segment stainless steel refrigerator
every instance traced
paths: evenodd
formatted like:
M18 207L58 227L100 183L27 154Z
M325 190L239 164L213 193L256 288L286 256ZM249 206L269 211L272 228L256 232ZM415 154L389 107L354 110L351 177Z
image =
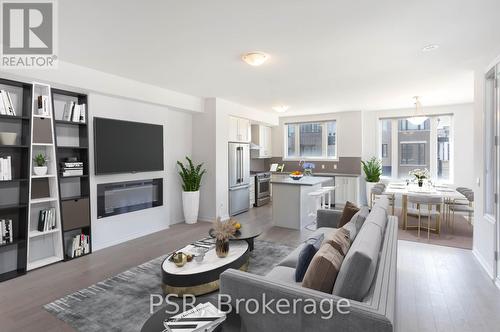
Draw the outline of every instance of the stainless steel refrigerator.
M249 210L249 197L250 175L250 148L249 144L241 143L229 143L229 214L232 216Z

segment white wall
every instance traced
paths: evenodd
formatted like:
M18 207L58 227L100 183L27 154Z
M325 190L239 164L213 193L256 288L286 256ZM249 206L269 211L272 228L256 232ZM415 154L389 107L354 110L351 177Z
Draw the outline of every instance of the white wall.
M321 121L336 120L338 149L338 157L360 157L362 152L362 111L350 111L348 112L343 112L331 113L303 116L280 117L279 122L279 126L273 128L272 142L273 146L273 157L283 157L284 124L288 122L300 122Z
M460 105L453 105L429 107L424 107L424 112L429 115L444 114L453 114L453 133L454 149L453 153L454 159L453 169L454 177L454 184L457 186L464 186L472 189L475 183L474 176L474 161L473 157L474 151L473 135L474 131L474 104L462 104ZM389 117L410 116L414 113L414 109L398 109L394 110L363 111L362 140L362 158L367 159L379 155L378 129L379 118Z
M475 129L473 137L474 147L474 179L479 181L474 185L475 203L475 217L473 239L473 254L491 278L494 278L494 262L495 242L496 222L484 217L484 162L485 158L484 149L484 96L485 82L484 78L486 71L481 69L475 72L475 85L474 124Z
M132 174L94 175L94 164L90 163L91 212L93 247L96 250L165 229L171 224L183 221L180 180L176 168L176 161L181 160L187 155L191 155L192 137L192 115L184 112L172 111L165 107L92 93L89 97L90 134L93 132L93 116L158 124L164 125L164 162L165 170L157 172L144 172ZM157 178L164 178L163 187L163 206L133 212L100 219L97 219L97 184L111 182ZM94 156L93 145L93 135L90 135L90 155Z

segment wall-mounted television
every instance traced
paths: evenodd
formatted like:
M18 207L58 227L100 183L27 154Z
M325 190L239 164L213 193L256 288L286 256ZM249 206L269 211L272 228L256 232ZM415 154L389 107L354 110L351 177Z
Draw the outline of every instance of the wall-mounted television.
M95 174L98 175L118 173L129 173L164 170L163 139L163 126L161 125L94 117L94 154Z

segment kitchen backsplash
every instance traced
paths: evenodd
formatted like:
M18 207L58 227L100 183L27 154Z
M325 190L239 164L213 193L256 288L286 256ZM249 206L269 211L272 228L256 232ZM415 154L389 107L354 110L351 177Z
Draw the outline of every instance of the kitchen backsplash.
M319 173L331 173L354 174L361 174L361 157L339 157L339 161L309 161L315 164L314 172ZM283 159L279 157L274 157L269 159L252 159L250 165L252 171L268 171L272 163L285 164L284 172L291 172L295 170L299 170L299 161L283 161ZM323 164L325 168L321 168ZM337 168L334 168L336 164Z

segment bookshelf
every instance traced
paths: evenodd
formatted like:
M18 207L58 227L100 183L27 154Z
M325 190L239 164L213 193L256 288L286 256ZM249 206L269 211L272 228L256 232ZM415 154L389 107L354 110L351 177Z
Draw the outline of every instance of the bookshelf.
M29 182L28 230L27 243L27 271L32 270L63 260L62 232L58 185L56 152L54 143L55 137L55 132L53 124L53 107L50 101L51 89L49 85L38 83L33 83L31 104L32 110L30 153L29 167L31 178ZM34 159L39 153L47 157L47 174L34 174L35 165ZM44 97L44 113L40 115L39 108L39 96ZM44 225L40 225L40 219L45 220Z
M7 180L0 180L0 220L12 220L12 225L13 241L0 244L0 282L25 274L27 269L27 264L28 210L29 196L28 185L30 177L29 166L29 151L31 115L32 85L10 80L0 79L0 89L9 92L16 115L0 115L0 133L17 133L15 141L8 144L0 143L0 158L11 157L11 178Z
M83 118L79 121L69 121L64 118L65 110L73 104L84 105L88 106L87 95L65 90L52 89L52 97L54 108L54 124L56 131L56 138L55 142L58 165L58 170L60 201L60 206L62 213L62 227L63 233L64 259L69 260L83 256L92 252L91 241L90 196L89 169L89 153L88 112L87 108ZM71 255L73 238L79 235L83 235L89 237L89 252L72 257ZM63 175L61 163L67 161L69 157L83 163L83 175Z

